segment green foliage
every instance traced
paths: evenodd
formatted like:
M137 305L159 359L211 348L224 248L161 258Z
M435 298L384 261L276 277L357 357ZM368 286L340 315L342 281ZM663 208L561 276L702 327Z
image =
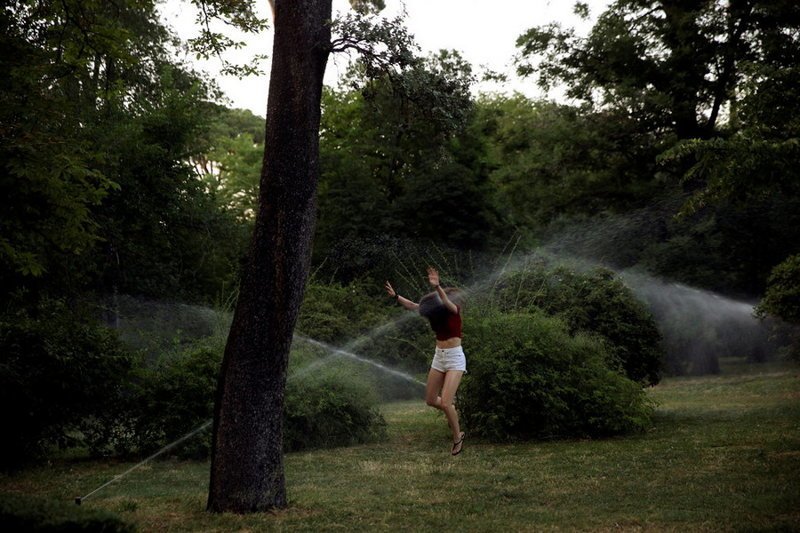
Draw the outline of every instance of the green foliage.
M388 365L416 372L425 371L429 365L432 348L432 335L426 321L420 317L412 314L400 315L400 309L388 307L397 305L395 301L386 298L381 282L376 282L374 286L367 286L362 283L345 286L334 284L322 284L312 280L307 287L297 326L297 332L316 340L346 347L349 351ZM380 372L366 378L371 381L381 380ZM412 299L418 296L407 292ZM400 386L404 391L408 387ZM394 397L387 393L386 397Z
M769 49L762 60L748 65L748 72L752 79L744 85L728 130L718 138L683 141L661 155L660 160L665 165L679 165L687 169L681 180L692 192L680 213L681 217L699 219L704 222L695 228L711 228L716 234L719 248L708 255L720 263L714 270L734 270L733 275L741 278L735 285L744 286L750 293L762 293L771 268L789 255L797 253L798 229L800 206L800 190L795 174L800 161L800 121L796 118L800 113L800 70L796 65L800 58L795 47L784 53L795 58L789 62L781 51ZM764 46L776 46L767 39Z
M0 82L0 141L0 213L0 272L4 293L23 287L31 291L70 296L90 288L103 292L117 289L132 293L211 300L224 282L230 285L244 241L232 218L219 210L184 160L203 147L198 145L209 110L204 101L216 96L196 75L170 58L171 34L158 21L155 3L148 0L126 0L118 3L69 1L53 3L17 2L0 12L0 66L6 74Z
M384 299L376 295L374 290L370 291L362 285L356 284L345 286L334 284L323 284L312 280L307 286L297 325L297 331L323 342L340 342L354 338L360 333L382 323L387 318L386 309L382 304Z
M531 262L505 276L496 283L491 294L491 303L503 312L534 312L540 309L549 315L558 317L566 324L572 333L583 332L598 335L607 341L607 350L613 358L612 366L618 366L630 380L655 385L660 379L664 356L661 340L661 335L651 314L626 286L608 270L600 269L582 273L565 267L548 268L544 265Z
M349 12L333 21L331 28L332 34L330 51L334 53L358 53L357 62L368 79L374 79L382 76L396 74L419 63L416 53L419 49L405 25L402 15L392 18L379 17L375 9L368 8L368 3L380 8L381 1L366 0L362 1L354 0L355 12Z
M82 428L83 441L93 455L142 455L151 453L177 440L204 425L212 417L218 375L224 347L222 337L208 337L181 348L165 352L161 359L154 362L143 361L136 369L135 375L125 384L124 394L116 402L110 399L107 411L86 421ZM204 459L210 452L210 424L204 430L176 447L172 454L185 458Z
M797 243L800 238L800 189L795 176L800 160L800 123L797 119L800 103L797 61L786 64L777 50L773 50L760 62L750 64L747 69L752 79L743 88L728 130L721 137L704 140L695 139L681 142L659 157L664 166L681 166L687 170L682 177L683 186L692 190L679 214L679 218L669 222L671 237L648 253L647 262L660 272L666 262L681 263L670 269L678 272L681 279L715 289L738 287L752 294L762 294L771 269L789 255L797 253ZM674 248L684 248L687 254Z
M608 366L614 359L604 343L583 334L572 336L563 321L536 313L490 314L479 317L473 316L467 324L466 336L470 339L468 370L459 393L458 404L465 425L471 432L495 440L565 437L599 437L645 430L650 424L653 406L640 385L624 377Z
M305 378L292 381L287 388L284 424L284 450L295 451L317 448L326 448L366 443L386 438L385 421L375 407L377 399L371 389L351 376L343 374L327 374L319 376Z
M258 55L249 62L241 64L232 63L224 58L224 52L230 49L240 49L246 44L242 41L236 41L225 33L211 30L213 22L221 22L243 33L258 33L268 29L268 21L257 16L254 2L222 0L190 0L196 7L195 24L200 30L200 34L188 40L189 48L196 53L196 57L207 59L214 57L218 58L222 64L221 73L228 75L235 75L241 78L252 74L263 74L258 63L265 57Z
M800 159L800 139L796 137L784 140L768 140L751 137L744 133L725 138L684 141L662 155L661 161L694 160L693 164L683 176L683 181L697 181L705 185L693 195L684 208L684 213L692 213L710 204L719 204L725 200L743 203L750 201L760 201L771 196L789 194L796 196L798 189L793 173Z
M65 447L76 444L79 439L79 431L91 418L105 416L110 406L120 398L133 366L133 357L124 350L112 331L98 324L79 309L68 307L64 302L45 300L33 311L6 312L0 319L0 406L3 418L12 430L2 439L2 466L7 467L34 457L54 445Z
M121 152L107 170L119 183L120 189L106 198L96 215L103 228L103 243L94 250L93 258L102 290L110 292L115 288L123 293L195 301L211 301L225 287L232 287L247 236L247 228L237 225L233 214L222 210L214 197L209 194L185 158L201 151L196 142L206 126L207 105L202 102L203 93L192 80L172 72L174 83L162 87L160 98L141 103L140 113L134 116L120 116L118 121L105 125L102 144L115 143L132 148Z
M182 437L207 422L213 414L214 402L220 365L224 348L221 339L210 338L198 342L160 361L154 366L144 370L137 402L133 407L136 411L135 432L137 439L137 448L140 453L154 451ZM207 457L211 450L210 425L204 433L182 444L175 452L178 456L202 459Z
M504 218L520 230L538 230L560 217L579 214L590 215L624 210L653 195L660 187L651 179L654 168L653 161L658 149L625 114L613 112L592 113L588 110L547 102L533 101L521 95L509 97L484 97L477 102L477 114L470 127L485 139L487 156L493 169L490 175L499 204L504 206Z
M469 65L455 52L442 52L396 72L386 73L354 68L350 79L361 91L328 91L324 94L320 144L322 173L319 190L320 215L315 242L315 257L319 260L341 243L388 235L452 246L475 248L485 247L498 223L487 174L476 138L465 128L473 110L469 90L473 79Z
M4 531L13 531L17 532L38 531L51 533L64 532L76 533L80 532L91 533L132 533L137 528L106 510L90 509L62 501L12 494L1 494L0 499L0 528Z
M720 292L755 295L763 293L771 269L783 259L797 250L796 242L800 241L800 202L795 194L770 193L758 194L757 185L749 186L735 193L738 198L718 198L709 205L692 213L684 211L684 215L654 219L654 238L644 242L638 260L649 272ZM683 204L687 197L682 196L677 199ZM677 214L681 209L679 204L672 213Z
M0 14L0 68L5 73L0 82L0 162L0 213L0 279L27 278L40 276L59 263L60 258L85 251L97 238L97 226L91 216L91 210L115 185L112 179L98 171L98 163L104 158L90 144L80 123L86 117L81 106L90 96L80 92L81 82L87 87L96 87L100 81L96 76L91 80L92 61L88 53L79 53L86 48L110 61L121 60L121 51L111 39L104 41L86 30L72 14L79 7L74 0L36 7L35 2L23 1L3 8ZM90 2L95 10L96 24L104 26L105 33L119 37L123 32L119 19L115 18L98 2ZM53 27L62 27L60 32L48 31ZM135 15L133 24L141 22Z
M626 145L639 147L630 159L638 165L631 181L614 182L626 175L625 166L614 167L613 160L627 152L607 143L606 157L587 175L601 178L593 184L619 183L621 192L657 193L666 182L666 195L681 199L683 206L663 215L639 259L652 271L708 288L755 295L762 292L770 269L788 255L796 253L798 198L797 179L800 96L797 65L800 57L795 37L800 27L800 7L794 2L692 2L623 0L609 5L586 38L579 37L575 31L554 25L532 28L517 40L522 53L518 66L521 75L536 75L543 88L566 83L568 94L584 102L589 110L614 115L618 130L636 133ZM540 195L533 196L542 210L560 207L559 196ZM571 194L575 186L562 176L553 183ZM518 197L523 207L531 205L521 181ZM568 150L583 143L581 135L564 143ZM600 195L599 208L617 204ZM539 178L529 189L534 195L542 189ZM551 155L532 160L540 165L554 159ZM658 153L659 168L654 168L652 159ZM579 154L574 160L581 162L591 158ZM601 176L607 169L610 179Z
M368 338L362 339L363 342L355 341L353 351L357 353L384 363L392 367L404 369L410 372L425 372L429 367L433 352L433 334L427 320L412 312L403 311L394 322L381 327L379 333ZM416 298L409 296L412 300Z
M766 291L763 298L755 310L762 319L768 315L779 318L788 325L776 325L777 334L787 346L788 355L796 360L800 360L800 318L800 254L789 257L773 269L768 281Z
M211 427L208 423L213 415L218 376L224 350L224 337L210 337L166 354L154 364L138 368L136 380L128 385L125 398L113 406L106 416L92 418L82 428L85 441L93 453L106 455L147 454L156 451L201 428L207 426L168 453L182 458L207 459L211 449ZM287 452L309 448L343 446L370 441L382 437L385 423L375 408L377 401L374 390L351 374L316 373L301 379L290 379L287 385L285 401L285 439ZM294 349L292 360L314 360L315 356L308 357L299 349Z
M538 84L548 87L560 82L567 84L568 95L591 103L598 97L603 105L627 110L640 124L641 131L661 132L665 130L673 131L679 138L708 137L714 133L721 110L748 81L757 79L747 67L753 59L772 65L797 64L797 47L792 38L798 27L798 5L792 2L724 2L720 0L689 3L670 0L621 0L612 4L599 18L588 37L582 39L573 31L554 24L532 28L518 38L517 45L522 51L517 70L524 75L538 74Z
M773 269L769 278L766 292L758 307L758 311L762 316L766 314L772 315L792 324L800 324L800 253L789 257Z
M239 223L245 225L249 228L254 220L258 204L258 196L262 161L264 154L265 120L246 110L225 108L221 106L215 106L214 120L211 120L207 134L207 151L193 156L194 169L204 180L208 192L222 209L232 214Z

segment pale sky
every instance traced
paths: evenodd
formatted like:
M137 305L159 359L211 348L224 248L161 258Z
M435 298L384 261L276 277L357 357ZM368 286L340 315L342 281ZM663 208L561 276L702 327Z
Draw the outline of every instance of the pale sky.
M479 74L482 66L510 76L510 82L501 85L496 83L479 83L476 91L512 92L516 90L533 97L549 96L561 100L558 90L546 96L536 87L532 79L520 80L515 77L512 60L517 51L514 45L517 37L531 27L556 21L585 35L599 14L610 4L612 0L584 0L590 7L590 21L583 21L573 14L574 0L498 0L478 2L472 0L387 0L386 15L393 16L405 6L408 28L425 54L445 48L458 50ZM191 62L214 78L230 100L233 107L249 109L260 116L265 116L269 75L247 77L241 80L233 76L222 76L219 72L220 64L218 60L198 61L191 57ZM184 40L197 35L192 7L186 0L167 0L162 8L162 20ZM247 48L226 52L225 59L234 63L246 63L256 54L271 54L273 32L269 29L258 35L243 35L240 40L247 40ZM331 56L326 74L326 84L335 85L339 74L346 69L347 57ZM333 0L334 15L349 10L348 0ZM261 15L269 18L267 0L260 0ZM269 58L262 63L262 70L269 72Z

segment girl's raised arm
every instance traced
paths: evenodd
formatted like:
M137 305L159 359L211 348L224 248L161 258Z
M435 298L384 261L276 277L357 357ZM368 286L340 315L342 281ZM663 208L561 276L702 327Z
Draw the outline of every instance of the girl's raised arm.
M405 308L409 310L414 311L418 310L419 304L412 301L399 295L394 289L387 279L384 286L389 296L394 298Z
M429 282L435 289L445 307L452 313L458 313L458 309L456 305L450 301L447 295L440 285L440 281L438 271L434 268L429 266L427 269Z

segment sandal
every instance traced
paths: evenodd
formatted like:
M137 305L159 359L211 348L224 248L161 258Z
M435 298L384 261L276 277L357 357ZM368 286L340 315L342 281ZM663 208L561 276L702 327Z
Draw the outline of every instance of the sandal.
M463 447L463 443L465 438L465 432L462 431L460 440L454 443L453 444L451 452L451 455L455 456L462 452Z

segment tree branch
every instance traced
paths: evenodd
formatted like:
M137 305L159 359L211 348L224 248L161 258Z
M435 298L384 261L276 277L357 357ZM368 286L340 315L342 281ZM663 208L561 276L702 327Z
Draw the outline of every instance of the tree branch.
M725 46L726 53L718 80L711 112L706 127L709 132L713 131L722 104L728 91L728 87L734 75L736 65L735 58L735 50L749 22L750 15L752 14L752 5L748 5L747 9L743 14L737 26L732 23L733 13L730 14L731 19L729 39Z

